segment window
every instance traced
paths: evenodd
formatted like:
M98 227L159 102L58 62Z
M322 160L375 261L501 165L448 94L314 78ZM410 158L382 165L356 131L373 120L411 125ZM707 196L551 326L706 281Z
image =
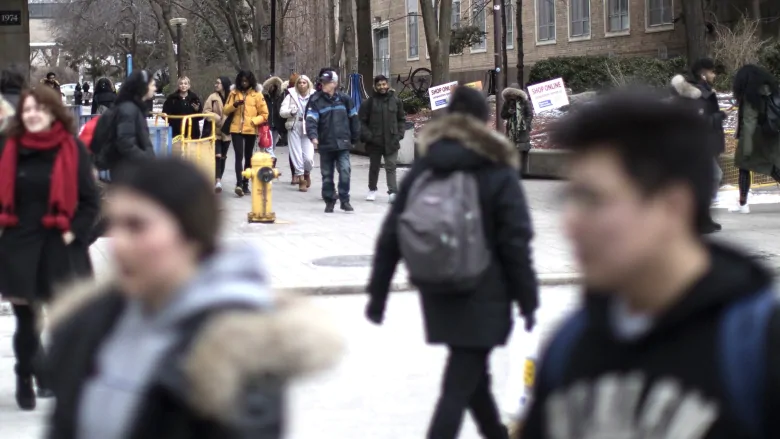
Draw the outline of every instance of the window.
M536 0L537 28L537 41L541 42L550 41L555 41L555 7L554 0Z
M590 0L570 0L570 8L569 12L570 26L570 37L586 37L590 36Z
M486 33L486 13L485 9L489 6L489 2L484 0L471 0L472 8L472 25L478 27L481 32ZM486 40L483 34L482 42L471 46L471 51L482 51L486 50Z
M607 11L608 16L607 19L607 32L619 32L628 31L630 26L629 13L629 0L605 0L608 4Z
M649 27L669 25L672 24L673 14L673 0L647 0L647 23Z
M460 28L461 24L461 9L460 11L461 4L461 0L452 0L452 29L456 29Z
M418 26L419 28L418 5L418 0L406 0L407 10L407 39L408 45L407 58L412 59L419 58L419 33Z
M513 49L515 40L515 7L514 0L504 0L504 4L506 19L506 41L507 49Z

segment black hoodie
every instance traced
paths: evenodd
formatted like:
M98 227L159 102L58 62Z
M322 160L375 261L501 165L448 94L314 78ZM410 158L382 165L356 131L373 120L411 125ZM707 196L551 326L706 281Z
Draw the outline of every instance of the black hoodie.
M712 244L710 269L675 306L654 320L647 332L630 340L617 337L614 329L614 295L588 293L585 306L588 323L567 355L561 383L553 384L543 378L538 379L533 402L524 430L523 439L623 438L747 439L752 438L735 416L731 398L727 398L725 383L719 372L719 333L722 313L731 305L771 286L771 274L757 263L736 251ZM765 417L768 438L780 438L780 419L774 413L774 408L780 407L780 315L775 311L768 326L767 375L763 380ZM643 419L655 430L656 434L643 433L640 425ZM671 428L696 429L699 433L673 434ZM543 364L540 374L544 378L546 369ZM638 397L639 405L633 405Z

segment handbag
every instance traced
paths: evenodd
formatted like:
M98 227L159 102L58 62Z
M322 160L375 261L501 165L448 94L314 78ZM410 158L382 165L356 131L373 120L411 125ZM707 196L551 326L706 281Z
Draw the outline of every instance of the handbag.
M221 128L221 133L227 136L231 135L230 130L234 117L235 113L230 113L232 114L228 115L223 124Z
M272 136L269 125L265 123L258 128L258 143L260 147L266 149L270 148L273 144Z

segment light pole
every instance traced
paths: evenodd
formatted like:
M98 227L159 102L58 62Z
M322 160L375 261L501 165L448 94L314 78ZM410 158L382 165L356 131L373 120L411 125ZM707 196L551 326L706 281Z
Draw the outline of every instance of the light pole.
M270 55L270 72L272 75L275 74L276 60L276 22L277 0L271 0L271 32L270 38L271 42Z
M124 39L125 46L126 52L126 75L129 76L132 72L132 57L130 43L130 39L132 38L132 34L124 33L119 36Z
M496 121L496 130L502 132L500 115L500 111L502 104L502 86L501 82L502 54L502 40L503 30L501 18L501 0L493 0L494 32L494 46L495 68L495 78L494 83L495 87Z
M184 72L182 62L182 46L181 42L182 38L182 29L187 23L187 18L174 18L170 20L170 24L176 27L177 32L176 37L177 41L176 44L177 66L177 70L178 78L184 77Z

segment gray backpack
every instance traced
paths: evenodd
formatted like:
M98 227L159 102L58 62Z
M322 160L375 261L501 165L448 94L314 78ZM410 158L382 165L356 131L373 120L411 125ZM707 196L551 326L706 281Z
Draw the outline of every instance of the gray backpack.
M398 230L399 247L412 283L433 293L467 293L476 289L489 265L491 256L484 233L477 178L471 173L457 171L444 175L436 175L429 170L422 173L412 185L404 211L399 217Z

